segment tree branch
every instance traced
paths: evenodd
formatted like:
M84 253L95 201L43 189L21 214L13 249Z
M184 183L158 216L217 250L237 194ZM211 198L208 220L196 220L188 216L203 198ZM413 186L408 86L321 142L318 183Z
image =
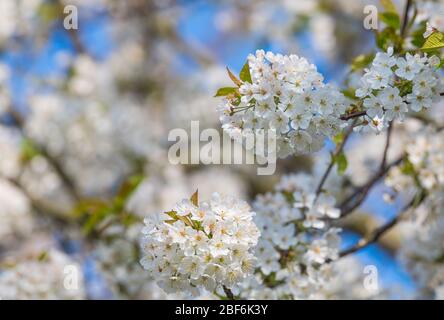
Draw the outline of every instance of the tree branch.
M75 49L78 54L86 54L87 52L86 48L82 42L77 31L77 29L71 29L73 28L66 30L70 39L73 44ZM54 4L56 5L59 12L59 18L61 23L63 24L63 21L65 17L64 8L65 6L63 2L59 0Z
M51 156L45 146L39 144L35 144L39 152L49 163L53 168L69 191L73 199L78 202L81 198L76 188L74 183L64 170L60 163L56 159ZM8 112L12 117L23 136L26 136L24 130L24 124L25 122L23 118L20 113L16 111L14 107L10 106Z
M224 293L225 293L227 298L230 300L235 300L235 299L234 295L230 289L225 286L223 286Z
M340 204L341 214L341 218L346 216L353 212L357 208L363 203L372 187L383 177L384 177L391 168L395 166L400 164L404 159L406 155L403 155L388 165L384 166L384 168L379 170L376 175L370 178L369 181L362 186L357 188L355 191Z
M413 0L407 0L404 11L403 22L401 28L400 34L403 39L405 38L407 30L409 13Z
M390 141L393 129L393 122L394 121L390 122L388 126L385 145L382 159L380 167L380 171L383 171L386 165L388 152L390 145Z
M360 117L366 115L366 111L360 111L349 114L343 115L340 118L340 120L342 120L346 121L351 119Z
M28 199L30 203L33 210L37 212L45 214L50 215L52 220L53 220L60 225L64 225L68 222L68 218L62 218L67 217L66 213L56 210L45 205L40 201L34 198L18 180L13 178L1 177L20 190Z
M399 222L403 219L404 215L408 212L410 208L415 208L424 201L427 195L425 191L421 190L418 197L416 196L402 209L400 214L399 214L387 223L376 229L368 236L363 238L359 240L357 244L351 247L340 252L339 255L340 258L356 252L374 243L378 242L381 237L385 234Z
M316 197L321 193L323 186L325 183L334 165L336 157L342 152L348 139L353 131L354 125L357 121L355 119L353 122L347 130L345 134L341 143L337 146L335 151L329 164L318 185L316 191Z

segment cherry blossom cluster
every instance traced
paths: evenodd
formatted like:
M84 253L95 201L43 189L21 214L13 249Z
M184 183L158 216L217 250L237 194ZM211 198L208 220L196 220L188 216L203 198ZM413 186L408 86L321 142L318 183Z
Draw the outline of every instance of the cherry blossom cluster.
M167 294L157 286L156 281L141 266L138 262L139 258L139 239L141 224L137 224L132 226L126 231L122 225L116 224L105 230L106 236L95 246L94 253L98 269L106 282L107 289L111 292L114 298L121 299L152 300L183 299L188 297L179 292L172 294Z
M255 55L249 54L248 62L251 81L242 81L236 93L226 98L223 105L220 109L221 113L220 119L224 130L234 139L241 139L247 134L259 130L272 130L276 132L277 151L278 157L285 157L291 154L305 154L316 151L322 148L326 137L331 137L338 133L342 123L338 118L346 109L346 98L334 86L323 84L323 77L317 70L315 65L311 64L304 58L293 55L284 55L258 50Z
M426 37L430 35L430 30L434 29L440 30L444 30L444 21L442 18L442 14L444 11L444 3L441 1L428 1L420 0L422 1L417 1L418 13L416 17L415 22L419 24L420 23L426 22L427 26L427 33L423 36Z
M444 299L444 262L443 264L444 250L442 244L444 240L444 217L442 210L444 203L443 188L440 192L436 192L428 196L426 201L414 210L415 219L409 219L403 226L408 234L405 240L403 241L398 254L401 262L404 266L417 281L418 285L428 294L428 298L433 296L436 299Z
M415 135L414 139L406 146L407 155L410 162L418 175L422 187L431 190L435 190L444 187L444 132L430 128L426 128L419 134Z
M2 299L25 300L48 300L85 299L85 289L83 285L83 276L80 266L64 253L56 249L51 249L47 251L40 252L38 256L32 254L24 258L13 259L6 264L9 266L0 273L0 296ZM72 274L72 282L67 280L68 271Z
M304 173L300 173L282 177L281 181L276 187L274 192L258 196L253 206L256 213L255 221L261 232L261 238L255 251L258 262L258 268L255 276L247 280L240 288L240 292L253 299L305 299L318 297L325 284L333 274L331 262L337 259L340 242L339 229L330 227L327 222L333 218L338 218L340 213L335 206L335 198L322 193L318 198L312 191L313 177Z
M2 222L0 225L0 241L4 243L10 236L19 235L21 236L31 232L33 225L33 221L31 215L31 207L28 199L21 191L6 180L0 179L0 219Z
M19 174L20 170L20 150L21 136L18 131L6 126L0 125L0 154L2 155L0 158L0 175L4 177L13 178Z
M404 191L415 184L414 178L420 185L420 187L432 192L444 188L444 132L428 127L419 131L414 133L406 147L406 151L408 162L410 168L396 167L390 171L385 183L397 191Z
M149 216L145 219L145 226L142 231L144 235L141 244L143 256L140 262L145 269L150 271L151 275L156 279L159 286L167 293L185 292L195 296L203 292L222 292L223 287L230 289L254 272L256 260L252 253L252 249L258 243L259 231L253 221L254 214L247 203L228 196L222 196L216 193L212 197L210 201L198 203L196 192L190 200L186 199L178 203L171 211Z
M10 71L8 66L1 63L0 64L0 116L1 116L6 112L8 108L10 103L11 97L9 89L7 85L7 81L9 81L10 75Z
M442 210L444 203L444 132L430 127L426 127L412 133L410 141L406 145L407 160L403 164L392 169L386 179L386 184L398 192L409 193L427 192L427 196L419 205L409 212L411 218L404 223L404 228L407 232L407 236L400 249L399 256L405 266L418 281L421 286L439 299L444 298L444 266L442 259L444 252L442 245L444 238L444 216Z
M396 120L403 121L408 111L420 112L421 110L430 108L432 104L438 101L440 97L440 93L444 91L444 85L437 70L440 61L439 57L416 54L412 55L408 52L405 56L397 57L393 54L393 48L389 47L386 53L381 52L377 53L370 67L366 71L360 82L360 86L355 93L357 97L363 99L363 106L366 113L365 119L358 128L379 132L385 128L391 121Z

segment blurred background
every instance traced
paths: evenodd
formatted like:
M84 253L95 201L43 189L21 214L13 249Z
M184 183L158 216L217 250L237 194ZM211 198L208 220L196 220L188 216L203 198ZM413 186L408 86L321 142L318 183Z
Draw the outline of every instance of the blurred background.
M200 128L220 128L216 109L220 101L213 97L217 89L230 84L224 67L239 72L248 54L258 49L303 56L316 65L327 81L343 86L353 75L348 65L357 55L375 51L373 31L363 29L363 6L380 2L367 0L280 0L276 1L254 0L129 0L125 1L101 0L1 0L0 5L0 298L105 299L134 299L175 298L160 291L138 264L137 241L143 216L171 208L176 201L189 197L198 187L201 198L207 198L215 191L231 194L249 201L257 194L272 190L282 174L301 171L318 172L329 159L328 151L332 144L312 157L293 157L279 161L277 173L272 176L257 176L255 165L170 165L167 158L169 131L174 128L189 130L191 120L200 120ZM377 266L381 290L377 298L414 298L421 290L417 280L396 257L408 229L401 226L384 237L380 243L372 245L344 262L344 279L331 293L332 298L363 298L362 278L364 265ZM402 199L390 204L381 201L385 186L378 185L361 208L344 222L344 248L352 245L369 230L396 215L402 205ZM360 185L374 172L382 152L384 139L382 135L356 138L348 145L349 167L345 177L349 183ZM67 265L77 267L80 286L75 290L63 290L62 285ZM65 5L74 5L78 10L78 29L64 29ZM402 134L404 129L401 125L388 158L395 158L403 145ZM427 18L433 13L424 5L421 12ZM403 0L395 4L402 8Z

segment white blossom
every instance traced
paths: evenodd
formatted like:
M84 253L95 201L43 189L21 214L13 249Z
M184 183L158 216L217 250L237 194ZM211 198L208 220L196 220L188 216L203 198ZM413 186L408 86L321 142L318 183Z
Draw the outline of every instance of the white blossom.
M299 173L291 175L284 176L277 185L274 192L258 196L253 206L257 214L255 220L261 232L261 237L255 251L255 255L258 260L258 269L255 279L248 279L237 289L245 298L282 299L301 299L314 298L321 292L333 273L334 265L333 261L337 260L340 241L339 235L340 229L330 228L328 220L338 218L339 210L334 208L334 198L323 193L318 197L312 193L314 186L313 176L307 174Z
M239 138L239 133L244 134L246 129L275 129L277 136L277 149L279 157L284 157L290 153L299 154L305 154L319 150L322 146L326 137L332 137L339 132L341 124L339 117L346 109L346 99L337 89L330 85L324 84L322 75L317 72L316 67L305 59L294 55L286 56L258 50L255 55L248 55L248 65L253 82L244 81L238 90L239 96L225 99L224 104L220 107L222 127L230 136Z
M428 57L427 55L421 56L418 54L412 55L408 53L404 56L394 57L393 48L390 47L386 53L377 53L370 67L366 70L356 91L356 96L363 99L363 106L366 113L363 121L358 124L357 130L361 130L367 125L371 130L378 133L388 126L389 122L396 120L403 121L409 111L419 112L424 109L430 108L433 102L439 98L443 87L443 83L436 69L437 59L439 64L439 58L434 56Z
M33 299L38 300L85 299L85 294L83 282L83 273L78 264L65 254L55 249L51 249L41 252L38 256L32 255L23 259L16 260L9 262L11 266L0 273L0 296L2 299L25 300ZM66 280L69 275L67 270L72 273L72 283Z
M194 199L180 201L171 211L149 216L145 219L145 226L141 244L144 255L140 262L145 269L149 270L164 291L169 292L185 291L195 296L203 290L211 292L224 286L228 288L232 288L252 273L255 259L251 251L256 244L260 233L252 220L254 215L247 203L228 196L221 196L215 192L210 202L198 202Z

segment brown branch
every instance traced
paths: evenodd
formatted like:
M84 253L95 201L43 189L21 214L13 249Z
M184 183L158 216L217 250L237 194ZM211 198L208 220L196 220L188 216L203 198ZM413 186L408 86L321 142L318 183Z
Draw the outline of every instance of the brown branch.
M369 181L362 186L355 189L355 191L340 204L341 214L341 218L346 216L353 212L357 208L363 203L372 187L383 177L387 174L390 169L395 166L400 164L404 159L405 155L403 155L388 165L386 165L383 169L378 171L377 174L370 178Z
M395 225L403 219L405 214L409 211L410 208L415 208L424 201L427 195L425 191L420 191L419 196L415 196L401 211L398 215L389 221L389 222L374 230L370 235L359 240L357 244L349 248L344 250L339 253L339 257L343 257L356 252L370 245L379 241L381 237L394 227Z
M227 298L230 300L235 300L235 299L234 295L230 289L225 286L223 286L223 289L225 293Z
M383 171L386 165L389 147L390 147L390 141L393 129L393 122L390 122L388 126L386 138L386 141L384 149L383 156L380 167L380 171Z
M337 146L335 151L332 155L331 160L319 183L316 190L316 197L321 193L323 186L325 183L335 163L335 160L338 155L342 152L348 139L353 131L354 125L357 121L355 119L351 125L350 125L345 134L341 143Z
M413 0L407 0L404 11L403 22L401 28L400 34L402 38L405 38L407 30L409 13Z
M340 120L342 120L346 121L351 119L360 117L366 115L366 111L360 111L349 114L343 115L340 118Z
M66 225L70 219L66 213L47 206L37 199L32 196L26 189L17 179L5 177L1 177L20 190L28 199L30 203L33 210L37 212L50 215L52 220L61 225Z
M62 166L57 159L53 158L50 154L45 146L38 144L34 142L35 146L38 150L39 154L40 154L45 158L55 171L70 193L73 199L78 202L81 198L78 192L74 183L64 170ZM23 118L20 113L16 111L14 107L10 106L8 111L11 116L16 123L22 134L25 136L24 128L25 122Z
M73 44L76 51L79 54L87 53L87 52L86 48L82 42L76 29L69 29L67 30L66 30L70 39ZM59 12L59 18L61 22L63 28L63 22L65 18L64 7L65 9L65 4L61 1L60 0L55 3L56 7Z

